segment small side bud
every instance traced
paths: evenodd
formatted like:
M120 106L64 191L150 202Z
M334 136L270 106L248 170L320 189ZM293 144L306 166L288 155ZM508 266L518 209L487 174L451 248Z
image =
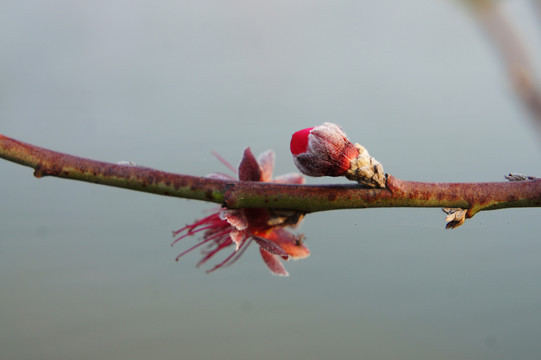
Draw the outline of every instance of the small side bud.
M523 175L524 174L514 173L510 173L504 177L510 181L521 181L534 180L535 178L535 177Z
M446 229L453 229L457 227L462 225L465 221L467 212L468 211L467 209L457 208L445 208L441 210L447 214L445 221L449 222L446 225Z
M294 133L291 140L290 148L294 158L294 163L303 174L316 177L323 176L344 176L363 185L374 187L385 188L386 176L380 163L370 155L366 149L358 144L353 144L339 125L331 123L325 123L319 126L304 129Z

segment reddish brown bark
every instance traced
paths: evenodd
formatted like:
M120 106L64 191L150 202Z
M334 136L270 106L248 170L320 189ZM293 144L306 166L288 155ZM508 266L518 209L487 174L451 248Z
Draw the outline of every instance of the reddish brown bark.
M53 176L119 187L163 195L194 199L218 203L230 208L254 207L297 210L305 213L337 209L379 207L441 207L468 209L467 217L472 217L477 211L516 207L541 207L541 179L535 178L524 181L476 183L436 183L405 181L389 175L385 189L363 188L356 184L338 185L296 185L240 181L220 180L165 172L144 167L115 164L87 159L57 152L42 148L0 135L0 157L33 168L35 177Z

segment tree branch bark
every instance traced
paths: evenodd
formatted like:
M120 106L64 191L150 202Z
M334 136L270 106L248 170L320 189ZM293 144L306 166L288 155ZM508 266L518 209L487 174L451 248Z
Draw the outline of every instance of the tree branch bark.
M432 207L469 209L466 216L469 218L479 211L518 207L541 207L541 179L533 178L523 181L475 183L430 183L399 180L390 174L387 179L387 189L364 188L356 184L332 185L301 185L221 180L166 172L145 167L109 163L79 157L50 150L16 140L0 134L0 158L33 168L35 177L53 176L163 195L217 203L229 208L262 208L287 209L307 213L330 210L357 208L396 207Z

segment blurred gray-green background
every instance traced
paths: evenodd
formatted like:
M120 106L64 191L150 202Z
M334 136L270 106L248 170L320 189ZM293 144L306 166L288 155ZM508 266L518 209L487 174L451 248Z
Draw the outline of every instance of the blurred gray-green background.
M257 153L272 147L276 152L276 174L295 171L289 152L289 137L295 130L329 121L340 123L353 141L361 142L395 177L428 181L500 181L508 171L541 176L541 141L510 85L497 54L465 7L453 1L416 0L412 1L67 1L0 1L0 133L42 146L103 161L129 161L163 170L198 175L227 170L210 154L214 149L235 165L247 145ZM171 248L171 232L204 215L209 204L53 178L35 179L31 169L1 160L0 167L0 359L424 359L538 359L541 354L541 240L538 208L481 212L457 230L444 231L444 214L437 209L380 209L327 212L308 216L298 231L305 233L312 253L309 259L284 264L292 276L283 279L270 275L253 245L234 266L209 275L194 267L200 255L194 252L176 263L174 257L196 241L193 237ZM541 57L541 26L528 1L509 1L503 6L520 28L520 33L537 65ZM338 182L334 179L308 179L309 183Z

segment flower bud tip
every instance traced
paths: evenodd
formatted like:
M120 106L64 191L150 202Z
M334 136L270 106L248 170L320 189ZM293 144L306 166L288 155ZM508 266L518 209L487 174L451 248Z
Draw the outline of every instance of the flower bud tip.
M310 131L315 127L311 127L295 132L292 136L290 146L291 154L296 155L306 152L308 145Z

